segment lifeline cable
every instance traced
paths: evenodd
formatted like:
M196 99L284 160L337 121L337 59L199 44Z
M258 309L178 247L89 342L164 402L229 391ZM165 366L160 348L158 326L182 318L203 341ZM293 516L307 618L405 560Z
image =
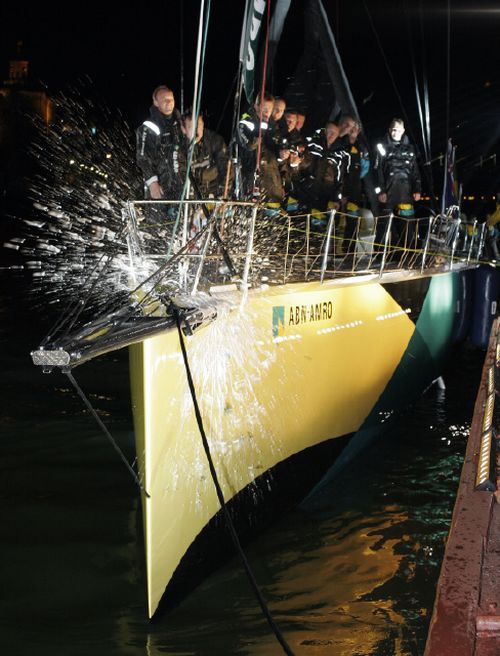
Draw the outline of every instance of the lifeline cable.
M74 387L76 391L104 433L132 476L135 482L143 493L150 499L150 495L146 490L135 472L131 466L120 448L105 425L100 418L83 391L73 376L71 370L69 370L64 372Z
M271 614L266 601L263 596L242 547L232 519L227 507L212 458L210 448L205 431L189 363L181 327L181 319L177 307L173 306L173 312L175 317L187 379L193 403L196 419L202 440L211 475L219 502L221 506L230 535L242 561L245 570L263 613L285 654L289 656L294 656L292 651Z

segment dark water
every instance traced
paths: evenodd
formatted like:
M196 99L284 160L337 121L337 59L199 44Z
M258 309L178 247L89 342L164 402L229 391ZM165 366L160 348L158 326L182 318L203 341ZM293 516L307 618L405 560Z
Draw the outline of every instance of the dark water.
M43 308L26 311L34 302L7 299L3 292L0 319L2 413L0 417L0 490L1 506L0 645L2 654L47 656L268 655L281 653L260 614L237 558L209 577L174 610L152 623L147 620L139 497L123 466L61 374L43 375L30 364L29 351L44 334ZM463 348L455 353L446 375L447 389L444 395L433 389L400 416L390 430L359 457L354 466L323 494L314 510L298 509L289 513L245 549L275 617L297 655L385 656L423 654L432 605L484 354ZM126 357L114 355L77 369L75 375L123 449L132 457L133 439L129 407Z

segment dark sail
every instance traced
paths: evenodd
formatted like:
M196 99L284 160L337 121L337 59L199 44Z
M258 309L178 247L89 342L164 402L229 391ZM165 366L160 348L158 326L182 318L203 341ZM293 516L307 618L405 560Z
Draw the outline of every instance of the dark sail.
M290 8L291 0L277 0L269 28L269 37L266 78L267 76L267 88L272 89L273 64L281 37L286 19Z
M344 71L338 49L321 0L309 0L304 11L304 50L294 74L284 94L288 104L305 113L307 117L307 125L318 127L324 125L327 120L334 120L341 114L348 114L359 119L359 114Z

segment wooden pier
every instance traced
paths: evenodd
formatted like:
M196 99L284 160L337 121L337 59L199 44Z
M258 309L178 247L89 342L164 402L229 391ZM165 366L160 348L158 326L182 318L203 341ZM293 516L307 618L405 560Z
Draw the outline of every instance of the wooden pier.
M500 656L500 508L498 447L497 432L500 439L500 319L496 318L493 324L476 403L463 467L444 558L438 584L435 604L425 652L425 656Z

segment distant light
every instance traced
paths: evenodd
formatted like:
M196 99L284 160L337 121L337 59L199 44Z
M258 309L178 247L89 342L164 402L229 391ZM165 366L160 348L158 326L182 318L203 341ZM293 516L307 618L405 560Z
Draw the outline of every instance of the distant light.
M75 160L74 159L70 159L72 160L69 160L69 164L71 165L75 164Z
M96 127L91 127L91 130L90 130L93 135L95 135L97 131Z
M500 13L500 9L488 8L482 8L474 7L472 8L453 9L454 13L471 14L478 16L482 14L491 14Z
M110 159L112 158L112 154L110 153L106 153L106 159Z

